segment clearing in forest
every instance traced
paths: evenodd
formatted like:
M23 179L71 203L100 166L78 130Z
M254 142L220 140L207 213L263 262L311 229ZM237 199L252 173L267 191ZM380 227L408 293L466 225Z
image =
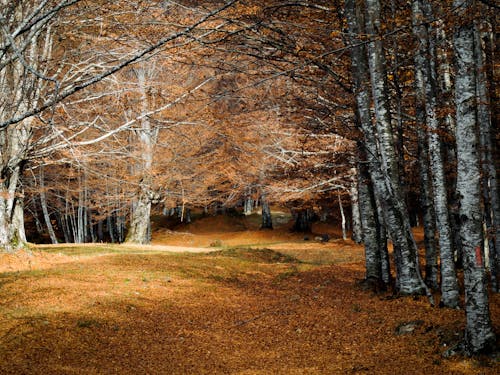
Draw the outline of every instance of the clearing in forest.
M332 241L323 243L281 230L260 232L241 228L237 231L228 231L213 218L210 226L186 227L181 232L157 231L151 247L133 247L121 245L37 246L28 254L2 255L0 261L0 374L376 374L498 374L500 366L497 358L443 358L442 353L459 340L464 324L464 311L432 308L424 298L394 298L389 294L375 294L362 288L364 260L362 246L338 238L338 232L331 229ZM500 332L500 297L492 294L491 305L496 332ZM191 252L167 246L185 244ZM328 227L316 228L324 233Z

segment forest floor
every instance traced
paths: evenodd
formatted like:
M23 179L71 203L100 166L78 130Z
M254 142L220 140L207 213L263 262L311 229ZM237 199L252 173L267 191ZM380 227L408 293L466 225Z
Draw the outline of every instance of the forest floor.
M343 241L337 229L325 225L313 227L316 233L328 233L332 239L326 243L289 232L284 222L272 231L257 231L255 223L238 218L219 217L202 219L172 231L159 227L155 230L152 246L100 245L40 245L19 253L0 255L0 374L447 374L499 374L500 368L499 357L466 358L458 356L446 358L442 355L461 339L465 319L463 310L432 308L426 298L395 298L389 293L376 294L363 288L363 248L349 240ZM496 332L500 334L500 295L491 295L491 311Z

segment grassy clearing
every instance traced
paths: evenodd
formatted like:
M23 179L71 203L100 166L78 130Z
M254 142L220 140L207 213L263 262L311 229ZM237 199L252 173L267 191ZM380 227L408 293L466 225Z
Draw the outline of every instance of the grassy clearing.
M357 287L355 280L363 277L362 249L343 243L322 244L291 243L256 249L237 247L202 253L173 253L116 245L39 247L29 256L18 256L18 260L29 263L29 268L0 273L0 374L9 374L343 374L348 373L393 374L404 368L406 374L440 373L473 374L497 374L498 363L490 358L481 361L465 359L443 359L440 353L452 344L463 325L463 311L430 308L424 299L386 299L384 295L374 295ZM395 331L402 322L422 321L411 335L395 335ZM493 314L499 311L500 299L492 297Z

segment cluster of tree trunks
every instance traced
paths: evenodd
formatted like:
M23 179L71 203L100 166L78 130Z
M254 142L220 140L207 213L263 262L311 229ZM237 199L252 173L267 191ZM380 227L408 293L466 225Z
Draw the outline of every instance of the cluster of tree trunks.
M437 72L447 72L447 58L438 47L438 36L443 37L444 32L435 21L432 3L427 0L412 1L413 32L417 45L414 55L414 81L422 212L423 216L425 252L425 279L421 278L418 260L418 250L412 235L402 178L390 107L391 100L381 21L381 9L379 0L346 0L345 7L349 27L356 119L364 135L359 142L358 195L366 254L366 279L375 285L386 285L390 282L385 231L393 243L396 276L395 289L399 294L412 294L429 293L429 289L441 288L441 306L456 308L459 304L460 293L457 278L457 260L463 259L467 324L463 350L470 355L493 349L495 341L489 313L485 255L489 254L493 290L498 291L498 221L499 215L496 170L493 160L494 150L486 72L484 61L486 57L482 44L492 36L481 34L478 20L473 17L474 10L469 2L455 1L458 18L453 39L456 65L454 86L455 126L449 117L439 116L440 106L447 105L442 98L449 97L450 84L440 85L443 80ZM449 152L448 158L456 158L456 191L454 181L447 180L443 150L443 128L455 137L456 154ZM489 251L485 254L483 237L486 233ZM483 222L487 230L483 232Z

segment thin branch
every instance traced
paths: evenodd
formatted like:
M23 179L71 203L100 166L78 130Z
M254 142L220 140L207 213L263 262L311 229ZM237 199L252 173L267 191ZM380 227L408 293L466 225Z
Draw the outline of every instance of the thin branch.
M0 129L5 128L10 125L18 123L28 118L38 114L50 108L64 99L84 89L101 81L107 77L138 61L168 43L183 36L186 36L200 25L202 24L219 13L229 8L239 0L231 0L221 7L207 14L202 18L193 24L181 31L159 40L158 42L132 56L132 57L81 84L75 86L64 90L40 107L27 111L23 114L0 123Z

